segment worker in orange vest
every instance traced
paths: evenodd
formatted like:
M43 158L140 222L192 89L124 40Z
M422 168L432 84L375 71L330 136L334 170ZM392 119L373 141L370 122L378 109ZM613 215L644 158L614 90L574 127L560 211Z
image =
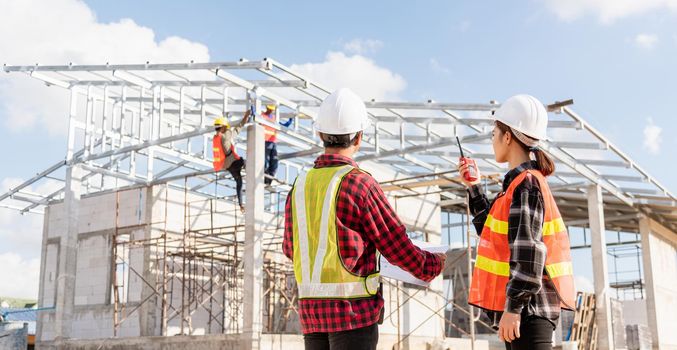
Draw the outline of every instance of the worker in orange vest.
M498 337L505 342L507 350L526 349L538 350L552 348L552 336L562 308L574 310L575 292L568 233L545 177L554 173L554 163L539 146L539 140L545 140L548 121L547 112L541 102L529 95L519 95L508 98L494 114L495 125L492 135L492 143L496 162L509 164L510 170L504 177L502 190L491 203L480 186L480 173L478 167L473 167L478 180L468 181L466 177L472 163L460 161L459 168L462 181L468 186L470 209L474 217L473 222L480 236L480 240L468 298L469 303L485 310L498 329Z
M213 163L214 171L218 172L226 169L233 177L236 183L236 194L241 211L244 213L244 206L242 202L242 188L243 184L241 171L245 166L245 160L236 153L235 146L235 139L243 127L248 121L251 114L250 110L247 110L240 122L231 127L228 121L225 117L217 118L214 123L215 133L213 140Z
M268 126L264 126L265 130L265 163L264 167L266 176L264 180L265 185L271 185L272 180L275 176L278 167L277 138L277 129ZM277 106L274 104L267 104L265 112L260 115L268 122L275 124L276 123L275 112ZM279 124L285 127L289 127L293 120L293 118L291 118L285 122L280 122Z

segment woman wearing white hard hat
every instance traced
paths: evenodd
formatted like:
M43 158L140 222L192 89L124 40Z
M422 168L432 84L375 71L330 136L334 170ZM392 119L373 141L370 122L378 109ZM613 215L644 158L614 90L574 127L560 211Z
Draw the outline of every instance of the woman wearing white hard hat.
M370 175L360 169L352 158L360 146L363 131L369 124L366 107L362 99L348 89L339 89L327 97L321 105L315 125L324 144L324 153L317 158L313 168L297 177L287 199L285 213L284 254L293 261L299 293L299 313L305 348L309 350L376 350L378 341L378 325L383 319L384 302L381 291L378 269L377 250L392 264L400 267L422 280L429 281L441 273L446 256L426 252L415 246L407 236L406 229L389 203L378 182Z
M459 165L460 177L468 187L473 223L480 237L469 297L469 303L485 310L498 329L498 335L509 350L524 349L552 349L552 336L562 308L573 310L575 295L568 234L545 178L555 171L553 160L539 147L540 141L545 141L548 120L547 112L542 103L530 95L517 95L506 100L494 114L495 125L492 135L492 144L496 162L508 163L511 170L505 175L501 191L493 201L489 201L480 184L479 169L475 169L478 180L470 182L465 179L469 164Z

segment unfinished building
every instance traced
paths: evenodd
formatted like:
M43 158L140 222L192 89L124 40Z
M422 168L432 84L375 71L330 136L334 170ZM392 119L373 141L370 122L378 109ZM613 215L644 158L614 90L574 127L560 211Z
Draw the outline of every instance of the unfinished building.
M297 174L309 168L322 147L311 124L321 101L330 91L270 58L264 60L209 63L37 66L4 66L4 71L25 74L70 92L70 110L62 117L69 125L66 158L0 196L0 206L44 215L39 305L50 309L39 313L36 342L43 348L220 348L276 349L302 346L296 305L297 297L292 265L281 252L285 199ZM468 219L465 191L455 170L459 155L455 135L460 137L465 153L478 161L488 193L498 193L504 169L494 161L489 140L492 126L489 116L499 103L382 102L366 101L373 124L365 133L364 145L355 160L379 180L408 229L410 237L455 246L453 264L427 289L384 278L385 318L380 330L380 348L423 348L429 344L485 349L491 344L481 336L493 332L465 302L464 294L477 236ZM571 109L567 101L550 104L549 139L542 147L556 160L558 170L549 182L571 234L585 237L582 247L591 250L597 310L595 314L599 348L621 348L622 335L612 325L611 298L630 291L631 299L638 299L655 348L677 349L677 334L669 331L677 321L677 252L677 198ZM277 104L276 119L295 118L289 129L256 117L246 128L236 148L246 159L244 216L235 201L231 176L213 172L211 161L212 120L223 115L234 121L253 105L258 112L262 104ZM278 130L281 167L272 190L264 187L264 125ZM619 257L634 246L643 271L637 280L610 279L607 257L608 248ZM50 193L31 192L31 185L43 182L54 184ZM618 242L607 243L607 231L619 232ZM633 239L621 240L621 232Z

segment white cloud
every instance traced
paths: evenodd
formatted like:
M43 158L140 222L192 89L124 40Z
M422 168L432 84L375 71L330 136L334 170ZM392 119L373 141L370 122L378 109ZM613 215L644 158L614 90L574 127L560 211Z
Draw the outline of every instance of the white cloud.
M406 86L406 81L399 75L385 68L379 66L372 60L361 55L348 56L341 52L328 52L324 62L319 63L308 63L291 65L291 69L314 80L332 90L342 87L349 87L364 99L389 100L397 100Z
M622 18L654 11L665 10L677 11L677 0L544 0L546 7L561 19L567 21L572 21L587 15L591 15L597 17L600 22L607 24Z
M30 213L21 216L17 211L0 207L0 243L0 252L6 252L10 251L19 254L24 257L38 257L40 253L40 249L43 229L43 215ZM60 182L53 180L45 180L24 189L28 193L51 193L55 191L60 187ZM0 193L4 193L10 189L15 187L24 181L19 178L4 178L0 183ZM6 199L3 203L22 207L26 205L25 203L14 202L12 199Z
M170 37L158 41L152 29L138 25L129 18L111 23L98 22L94 13L84 2L76 0L26 0L3 2L0 14L0 33L7 33L0 42L0 63L30 65L37 63L43 64L88 64L144 62L168 62L209 61L207 46L177 37ZM48 88L32 79L14 74L4 74L0 82L0 112L5 115L4 125L12 130L21 130L40 125L52 135L62 135L66 133L66 118L68 98L65 90L57 87ZM32 99L37 95L41 96L38 104Z
M658 154L660 151L662 140L661 134L662 132L662 128L654 124L652 118L647 118L647 124L645 127L643 132L644 136L644 148L648 150L651 154Z
M0 42L0 62L10 65L57 64L89 64L145 62L168 62L209 61L209 53L205 45L177 37L169 37L159 41L152 29L138 25L129 18L111 23L100 23L90 8L81 0L23 0L19 1L3 1L0 13L0 33L5 34ZM38 127L53 135L62 136L67 132L67 90L57 87L47 87L38 81L16 73L0 75L0 115L3 119L0 126L17 131ZM28 214L22 216L7 209L0 209L0 295L37 297L40 245L42 237L43 216ZM28 191L50 193L57 184L48 181L32 186ZM1 193L21 182L21 179L8 178L0 182Z
M38 295L39 274L40 262L39 258L25 259L12 251L7 253L0 253L0 276L2 276L2 280L0 283L0 295L6 297L28 298L37 299Z
M444 65L439 62L436 58L430 58L429 63L431 68L434 72L447 74L451 73L450 69Z
M378 40L372 39L366 39L357 38L345 43L342 49L348 53L361 54L367 54L376 52L380 50L383 46L383 42Z
M639 34L634 37L634 41L637 46L641 48L647 49L651 49L656 45L658 41L658 37L656 35L650 34Z

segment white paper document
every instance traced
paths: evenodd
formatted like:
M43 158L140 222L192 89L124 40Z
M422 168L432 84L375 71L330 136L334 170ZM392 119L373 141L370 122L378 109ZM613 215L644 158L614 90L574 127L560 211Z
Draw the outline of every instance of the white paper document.
M388 262L386 258L380 255L380 275L383 277L395 279L404 282L426 287L428 287L430 283L417 278L408 272ZM441 245L418 240L412 240L413 243L420 248L429 252L436 253L446 253L449 249L449 245Z

